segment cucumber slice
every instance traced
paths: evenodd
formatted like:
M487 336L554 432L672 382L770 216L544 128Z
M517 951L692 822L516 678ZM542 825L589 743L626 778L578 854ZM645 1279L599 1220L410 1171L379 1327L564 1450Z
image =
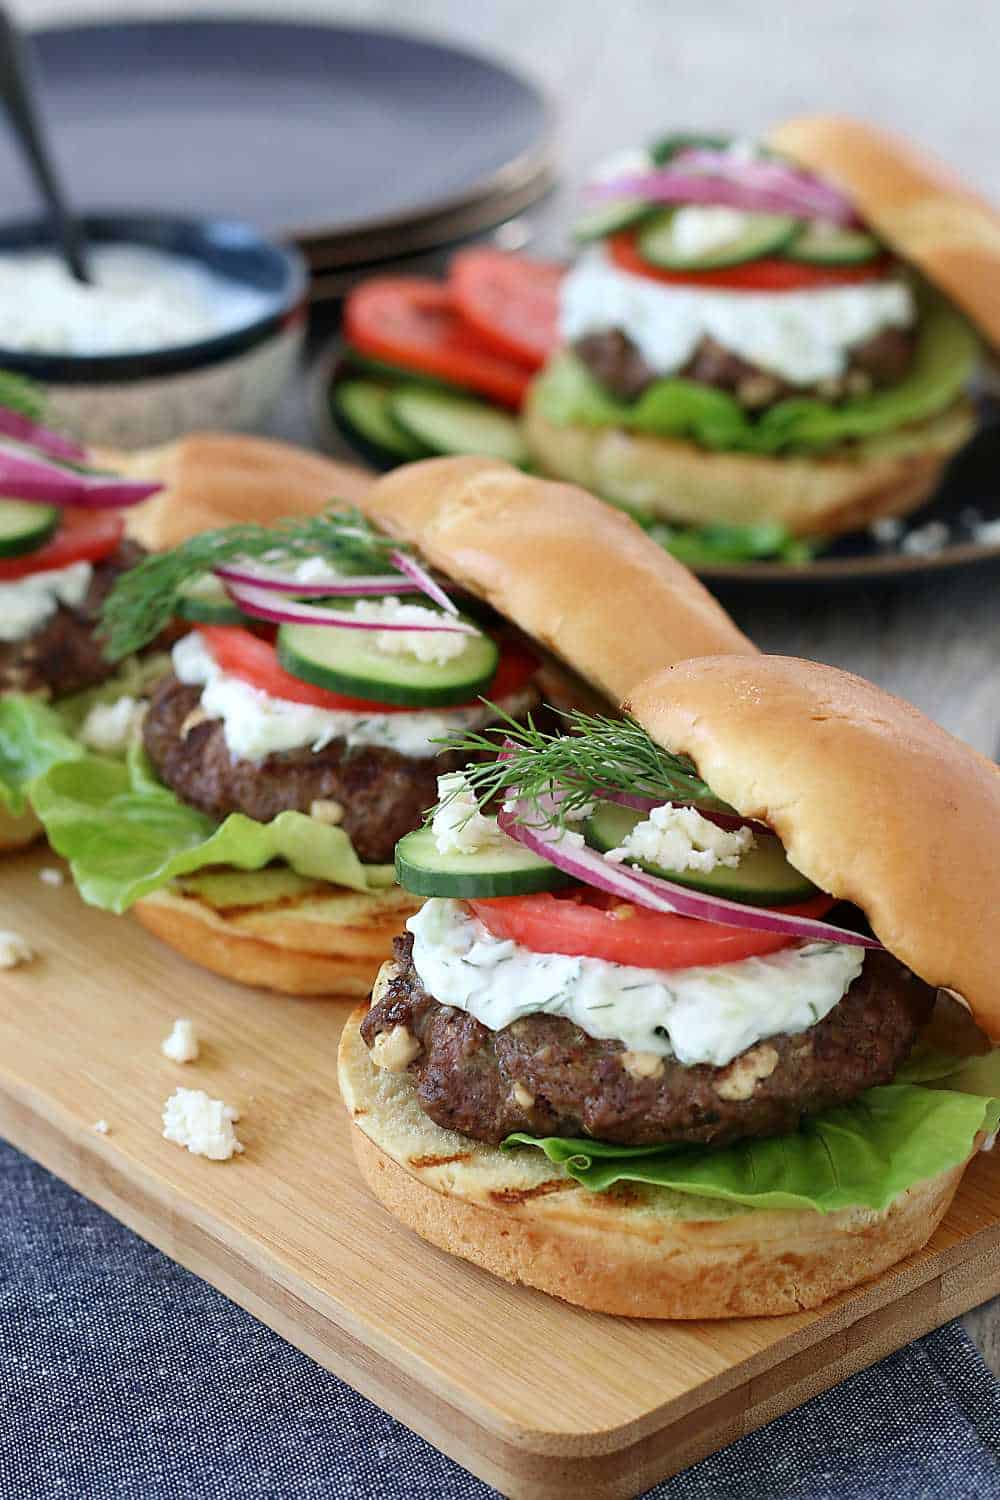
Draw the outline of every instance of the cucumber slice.
M516 418L482 401L414 387L404 387L393 391L389 401L389 409L393 418L411 437L435 452L447 455L475 454L500 459L516 465L527 463L529 457Z
M467 703L488 689L496 673L500 652L495 642L485 634L470 636L461 653L444 663L423 662L410 655L383 652L376 647L377 632L321 626L281 625L277 636L277 654L284 668L302 680L333 691L379 703L413 707L444 707ZM327 601L324 607L350 610L354 601L337 602Z
M638 235L638 250L642 257L652 265L668 269L691 271L723 269L778 253L790 242L798 228L799 221L787 215L747 214L744 230L732 239L699 256L683 255L674 242L674 225L675 209L659 212Z
M10 557L19 556L38 549L50 539L60 525L61 513L58 507L13 499L0 499L0 557Z
M688 887L753 905L793 905L807 900L817 894L817 888L790 864L779 839L775 835L756 833L755 847L742 858L735 868L720 866L708 873L670 871L651 863L636 861L640 869ZM610 803L601 803L583 825L586 842L602 852L619 847L644 814Z
M596 209L577 220L572 229L573 236L579 242L587 242L605 237L635 226L659 210L647 200L638 198L623 198Z
M862 264L877 258L882 252L882 247L875 237L863 230L848 229L820 222L811 222L803 225L785 247L783 253L790 260L823 266L833 266Z
M732 144L732 137L708 133L674 132L658 140L650 149L650 157L655 165L667 165L680 151L703 148L722 151Z
M561 889L574 883L570 878L540 857L510 841L510 847L501 847L475 853L440 853L431 828L422 828L405 836L396 846L395 866L398 883L413 894L463 899L522 895Z
M177 613L180 617L196 622L214 624L232 624L244 622L245 617L228 595L221 580L212 573L188 581L181 590L177 605Z
M335 386L331 394L331 401L335 418L349 441L372 451L376 461L392 464L415 460L427 455L428 450L397 423L390 410L392 389L375 381L360 379L347 379Z

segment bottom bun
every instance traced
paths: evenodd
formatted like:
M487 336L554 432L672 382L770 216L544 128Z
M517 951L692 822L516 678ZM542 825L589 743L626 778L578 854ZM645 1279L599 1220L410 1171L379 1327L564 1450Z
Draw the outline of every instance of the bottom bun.
M301 882L297 893L274 900L248 901L245 896L231 906L208 901L190 885L177 884L138 901L132 910L144 927L191 961L236 982L298 996L337 995L353 999L366 995L386 950L421 903L397 887L371 894L359 893L320 882ZM243 873L239 878L244 891L254 878Z
M777 457L710 451L686 441L646 435L609 427L557 426L548 421L530 395L523 419L526 441L545 474L577 483L607 500L650 517L691 525L780 522L796 536L833 535L863 527L878 517L903 516L923 503L936 487L946 463L971 437L976 426L973 408L964 398L934 419L822 455Z
M26 847L35 841L43 832L42 826L31 809L27 807L22 814L14 814L4 809L0 809L0 851L12 851Z
M508 1154L437 1126L420 1109L410 1077L381 1071L372 1064L359 1030L364 1008L349 1017L339 1048L339 1080L343 1099L354 1122L353 1143L359 1169L375 1196L392 1214L431 1243L510 1282L528 1285L591 1310L630 1317L680 1319L775 1315L812 1308L836 1294L875 1277L924 1245L948 1209L964 1170L964 1163L907 1191L882 1213L860 1208L825 1214L813 1211L748 1211L639 1184L624 1184L598 1195L582 1187L540 1152L524 1150Z

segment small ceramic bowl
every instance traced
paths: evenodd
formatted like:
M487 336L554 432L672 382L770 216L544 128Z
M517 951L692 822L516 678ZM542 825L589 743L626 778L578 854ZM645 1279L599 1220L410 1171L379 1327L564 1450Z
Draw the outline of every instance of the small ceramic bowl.
M236 292L254 291L254 313L222 333L173 347L94 355L5 350L0 325L0 368L28 375L46 387L48 424L91 444L132 448L165 442L193 429L247 430L258 426L276 401L293 373L304 339L308 290L308 269L297 250L270 242L249 226L236 221L174 218L151 214L105 214L83 218L89 244L122 244L166 251L193 260L233 285ZM53 247L47 223L38 219L0 227L0 253Z

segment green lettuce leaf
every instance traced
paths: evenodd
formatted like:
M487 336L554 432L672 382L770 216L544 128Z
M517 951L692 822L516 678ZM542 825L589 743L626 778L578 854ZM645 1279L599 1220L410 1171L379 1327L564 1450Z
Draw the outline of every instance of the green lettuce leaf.
M225 866L254 871L279 860L298 874L365 893L393 885L393 867L362 865L345 830L321 824L305 814L287 810L265 825L240 814L231 814L221 825L183 803L158 781L141 747L133 745L124 761L90 754L52 765L32 786L31 801L53 848L69 861L79 892L88 903L119 913L176 878L211 867Z
M0 806L12 816L19 817L27 810L30 787L34 781L57 763L77 758L84 753L59 711L38 697L22 694L7 694L0 701Z
M961 395L975 368L980 346L971 327L952 309L936 299L925 307L914 362L906 378L892 387L834 405L813 397L790 397L775 404L757 418L750 417L733 397L721 390L680 377L659 379L632 403L620 401L598 384L580 360L568 352L552 362L535 383L532 397L544 417L555 425L611 426L660 436L688 438L710 449L764 454L821 451L849 441L866 440L940 414Z
M915 1072L935 1077L934 1084L899 1082L868 1090L852 1103L805 1119L797 1132L772 1138L746 1141L721 1149L697 1147L624 1147L593 1141L552 1137L538 1139L519 1133L506 1138L503 1148L537 1147L585 1187L599 1193L624 1180L655 1185L700 1199L714 1199L749 1208L833 1211L858 1205L880 1212L908 1188L966 1160L980 1131L993 1135L1000 1123L1000 1048L992 1052L960 1062L929 1055L915 1065Z

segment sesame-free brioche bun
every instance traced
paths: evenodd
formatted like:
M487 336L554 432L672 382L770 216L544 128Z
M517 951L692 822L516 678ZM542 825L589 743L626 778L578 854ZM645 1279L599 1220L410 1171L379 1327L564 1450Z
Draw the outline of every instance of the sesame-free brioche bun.
M760 656L750 659L723 657L685 663L657 674L633 690L626 707L657 742L692 759L703 779L744 817L769 823L781 838L791 863L825 892L859 906L885 948L927 983L962 996L979 1027L996 1043L1000 1037L1000 767L941 729L915 708L858 677L825 665L788 658Z
M372 485L359 499L359 505L382 530L415 546L426 561L481 598L615 703L654 668L697 655L729 653L750 654L757 650L698 581L629 517L574 486L536 479L501 461L465 457L428 460L399 467Z
M270 524L284 517L319 513L337 502L354 505L373 479L363 470L283 442L249 436L207 432L195 433L164 446L129 452L107 451L98 456L121 474L135 479L160 480L164 489L126 512L128 534L152 550L165 549L203 531L240 522Z
M875 232L961 307L994 345L1000 345L1000 210L975 192L945 165L891 132L846 116L819 114L788 120L769 133L770 145L843 189Z
M132 909L140 924L189 960L235 982L297 996L336 996L355 999L368 994L372 978L390 944L422 902L397 887L371 894L354 892L319 881L306 885L292 897L253 900L254 874L240 876L245 892L242 901L225 906L204 899L195 888L176 884L138 901Z
M964 1163L907 1191L880 1213L862 1207L825 1214L814 1211L746 1211L640 1184L621 1184L603 1193L588 1191L536 1150L506 1153L435 1125L419 1106L411 1078L374 1067L359 1031L363 1008L351 1015L340 1038L338 1075L342 1097L356 1128L351 1135L359 1170L375 1196L397 1218L429 1242L512 1282L529 1285L591 1310L631 1317L682 1319L774 1315L815 1307L831 1296L873 1278L924 1245L948 1209L964 1170Z
M535 460L546 472L590 489L608 500L652 517L688 525L782 523L794 537L834 535L866 526L875 518L905 515L920 506L935 489L947 462L972 436L977 422L971 402L963 398L935 417L863 442L817 455L771 456L708 450L688 441L632 432L620 428L553 424L544 414L534 385L528 395L522 419L525 438Z
M43 832L42 826L31 809L27 807L21 814L15 814L0 807L0 853L13 851L24 848L34 842Z

